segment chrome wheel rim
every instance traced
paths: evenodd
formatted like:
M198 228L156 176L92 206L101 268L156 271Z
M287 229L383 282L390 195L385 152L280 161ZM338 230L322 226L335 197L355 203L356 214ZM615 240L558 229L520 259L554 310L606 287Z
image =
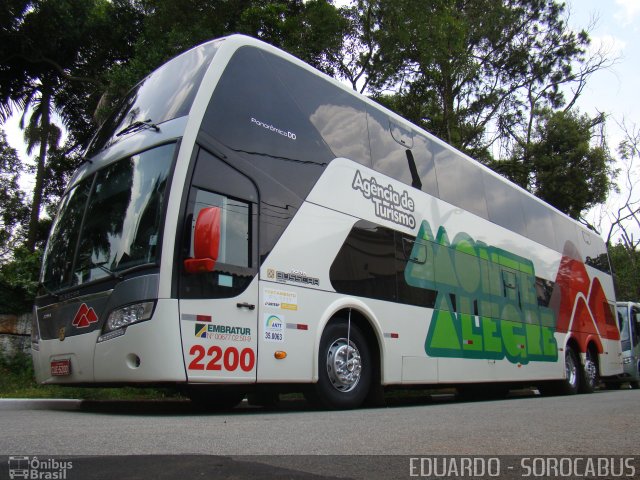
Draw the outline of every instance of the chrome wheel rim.
M565 369L566 367L566 377L569 384L573 387L577 385L578 372L577 371L577 366L574 359L574 356L568 352L566 356Z
M353 341L348 344L346 338L341 338L335 340L330 346L327 353L327 369L328 377L333 387L340 392L345 393L353 390L357 385L361 378L362 366L360 353Z
M593 387L595 386L597 374L597 369L596 364L592 357L592 354L588 352L586 357L585 364L585 369L586 379L589 385Z

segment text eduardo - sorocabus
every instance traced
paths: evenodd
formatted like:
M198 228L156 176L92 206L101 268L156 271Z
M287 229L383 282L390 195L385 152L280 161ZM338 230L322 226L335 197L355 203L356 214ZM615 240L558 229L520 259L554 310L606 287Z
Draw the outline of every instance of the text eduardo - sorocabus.
M409 196L406 190L401 193L395 190L391 184L385 186L378 184L374 177L368 178L363 178L361 172L357 169L352 184L352 188L357 191L359 190L365 198L370 199L374 206L374 213L378 217L412 229L416 227L416 221L414 216L410 212L414 212L415 206L414 200Z

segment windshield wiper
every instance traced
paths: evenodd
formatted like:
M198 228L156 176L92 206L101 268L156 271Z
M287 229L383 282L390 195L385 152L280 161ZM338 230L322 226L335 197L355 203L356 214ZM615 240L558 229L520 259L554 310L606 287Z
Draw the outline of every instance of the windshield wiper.
M132 123L123 129L119 131L116 135L117 137L136 131L149 128L154 129L157 133L161 130L156 124L151 121L151 118L143 121L139 120Z
M95 264L97 263L92 263L91 267L94 268L92 267L98 268L106 273L110 276L115 279L121 280L123 278L122 275L109 269L108 267L104 266L106 262L102 262L104 263Z
M131 273L133 273L137 271L144 270L156 267L159 266L155 263L151 262L152 263L147 263L136 265L133 266L125 269L120 272L119 273L120 277L123 278L127 275Z
M58 300L60 296L48 288L43 282L39 282L38 285L38 287L43 289L47 294L53 297L54 297L55 300Z

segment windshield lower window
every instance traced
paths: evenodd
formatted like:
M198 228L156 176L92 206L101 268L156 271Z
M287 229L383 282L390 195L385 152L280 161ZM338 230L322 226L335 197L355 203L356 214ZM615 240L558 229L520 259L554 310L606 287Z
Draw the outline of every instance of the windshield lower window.
M44 258L43 283L48 290L58 290L96 280L136 266L155 263L158 255L158 247L166 187L176 144L169 144L117 161L83 180L69 192L63 201L58 217L54 223Z
M618 315L619 329L621 333L621 342L628 341L630 337L629 328L628 314L627 307L625 306L623 307L618 307L617 309Z

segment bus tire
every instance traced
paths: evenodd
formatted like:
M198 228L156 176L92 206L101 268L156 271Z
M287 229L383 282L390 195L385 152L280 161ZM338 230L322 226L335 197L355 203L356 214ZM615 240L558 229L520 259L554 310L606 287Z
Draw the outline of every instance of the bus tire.
M580 362L578 356L575 351L571 346L567 346L565 354L565 365L566 377L560 384L560 393L566 395L572 395L577 394L580 388Z
M556 381L544 382L538 385L538 388L541 394L545 396L554 395L573 395L578 393L580 386L580 363L577 355L575 351L571 346L567 346L565 353L565 372L566 378L562 380Z
M600 381L597 360L597 356L592 347L588 347L585 356L585 364L581 371L581 378L579 384L581 393L591 393L595 391Z
M318 382L314 384L308 393L312 402L323 408L334 409L348 409L360 407L367 396L371 385L373 365L370 349L365 337L357 325L352 323L349 331L347 322L342 319L336 322L328 324L322 335L320 344L318 362ZM350 347L348 349L347 338L349 334Z
M629 381L629 382L631 389L639 389L640 387L640 362L639 360L636 366L636 371L635 380L633 380Z

